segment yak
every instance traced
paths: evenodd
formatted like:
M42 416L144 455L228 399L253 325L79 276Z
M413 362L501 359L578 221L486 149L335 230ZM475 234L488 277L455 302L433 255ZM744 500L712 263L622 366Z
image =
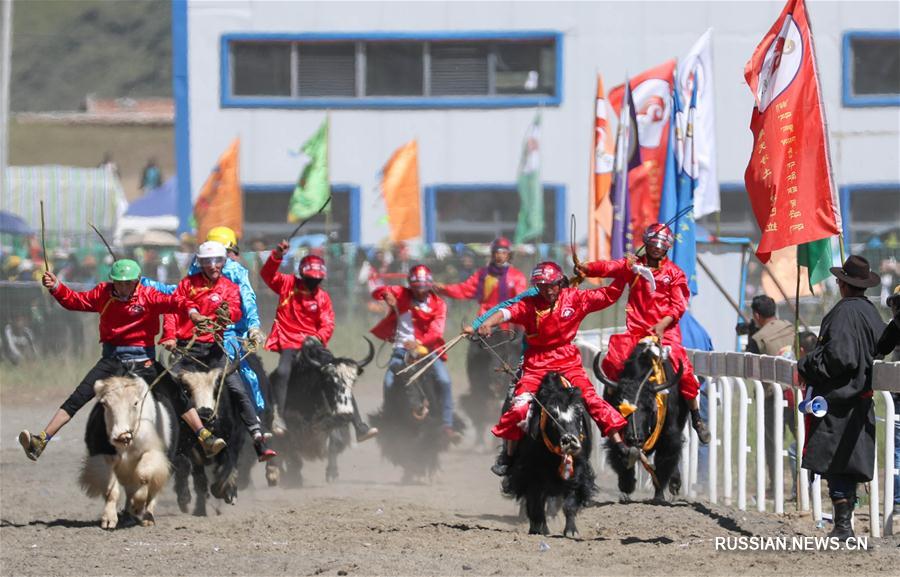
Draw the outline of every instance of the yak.
M518 444L516 455L502 483L503 494L525 502L525 511L529 521L529 534L548 534L549 530L546 522L548 499L561 498L565 519L564 536L579 537L575 519L581 508L590 501L596 490L595 474L590 463L592 434L579 388L567 384L558 372L548 372L544 377L529 412L526 434Z
M326 481L335 481L339 475L337 457L350 443L350 426L354 412L352 388L366 366L373 360L375 352L373 344L367 339L369 351L365 358L358 361L350 358L336 357L316 339L307 337L292 366L284 411L287 433L282 437L276 437L274 446L281 456L267 463L266 476L270 486L277 485L283 472L290 484L301 485L303 460L314 460L327 458Z
M485 447L485 434L490 425L495 422L497 413L506 397L510 382L510 377L505 371L500 359L514 370L522 353L521 334L510 331L497 331L485 338L486 344L476 339L469 344L466 362L466 368L469 385L469 391L459 397L459 403L471 421L475 434L476 446ZM491 353L487 346L492 347L500 358Z
M430 368L413 382L408 381L412 373L396 374L393 387L386 391L381 408L370 416L370 423L379 428L380 434L376 439L384 458L403 469L402 483L410 483L432 478L440 467L440 454L448 449L451 442L445 432L441 415L443 404L441 389L433 376L434 371ZM465 424L459 416L454 413L453 430L461 434L465 429ZM414 361L410 356L408 362Z
M618 381L612 381L605 376L600 367L600 355L595 356L593 362L594 373L605 386L604 399L623 414L628 423L622 432L626 445L640 447L647 457L653 456L653 465L644 459L655 487L654 501L664 501L666 486L674 497L681 490L681 476L679 471L682 443L682 435L689 412L686 401L679 393L678 384L683 373L683 366L675 371L664 350L656 340L647 338L640 341L629 356ZM628 502L636 487L635 465L629 466L626 457L607 441L607 460L617 475L621 502Z
M88 496L105 498L105 505L101 520L101 529L114 529L121 523L117 507L121 487L125 489L126 501L124 516L146 526L155 524L154 511L157 497L170 476L170 466L179 438L178 418L168 398L151 396L148 384L140 377L111 377L96 381L94 388L97 401L89 416L85 434L85 441L88 451L80 476L80 484Z
M191 397L204 426L227 443L226 448L213 457L208 457L197 444L195 436L186 424L182 424L182 442L175 460L175 487L179 508L186 513L192 497L188 484L188 476L192 477L196 499L193 514L199 516L207 516L206 503L208 494L234 505L237 497L237 472L238 458L247 435L236 406L232 402L229 392L222 376L223 369L217 368L207 372L184 372L178 375ZM212 467L213 483L209 483L206 467Z

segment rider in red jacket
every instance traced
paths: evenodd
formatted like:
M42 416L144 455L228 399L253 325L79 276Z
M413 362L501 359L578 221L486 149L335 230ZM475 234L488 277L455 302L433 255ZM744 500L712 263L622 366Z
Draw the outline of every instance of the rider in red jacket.
M511 264L511 243L506 237L500 237L491 242L491 262L486 266L481 268L464 281L459 283L446 285L439 283L434 284L435 291L444 296L454 299L473 299L478 301L480 306L478 314L481 315L498 304L524 291L527 287L527 281L524 274Z
M313 337L326 347L335 330L335 315L329 294L320 285L327 275L326 263L320 256L312 254L304 256L299 263L296 275L282 273L278 270L289 247L288 241L284 240L277 245L260 271L261 276L269 288L278 294L278 307L266 348L279 354L278 365L272 376L273 409L272 432L277 435L282 435L288 430L283 415L287 394L287 387L294 361L306 338ZM362 420L355 397L351 392L353 411L353 423L358 443L370 439L378 434L378 429L369 426Z
M201 313L215 318L219 325L214 332L206 331L195 333L188 324L185 313L166 316L160 344L174 353L177 359L171 368L172 374L179 377L186 372L206 372L218 368L227 373L224 379L233 403L237 406L240 417L253 440L255 450L260 461L266 461L276 456L276 452L267 447L259 419L248 392L238 372L229 370L231 362L224 348L222 339L226 326L238 321L242 315L239 286L221 274L227 258L225 245L215 241L207 241L199 246L196 257L201 272L185 277L177 286L174 295L181 296L194 302Z
M583 319L589 314L607 307L616 301L623 291L623 282L615 283L608 287L586 290L570 287L562 269L554 262L544 262L537 264L531 274L532 283L538 288L538 295L527 297L493 314L478 329L479 335L488 336L494 327L508 321L524 326L526 346L522 363L522 375L516 386L513 404L492 429L493 434L506 440L506 451L501 453L491 471L501 476L506 474L518 441L523 435L531 400L546 373L556 371L581 390L585 406L604 436L609 436L622 451L632 453L625 446L619 431L626 423L625 419L596 393L594 386L586 376L579 350L572 342Z
M446 303L434 293L432 274L427 266L419 264L411 269L408 276L409 287L393 286L378 287L371 293L374 300L383 300L391 309L387 316L371 329L371 333L382 340L393 343L394 348L383 383L385 397L394 384L396 373L406 365L407 356L420 357L442 346L447 310ZM444 363L448 357L443 353L429 368L440 389L443 403L441 415L445 434L451 442L458 443L463 436L455 428L454 405L450 375Z
M601 365L604 372L612 380L618 379L628 358L638 341L645 337L655 335L663 345L672 348L669 357L675 366L683 367L683 373L680 383L680 392L690 407L693 426L701 443L709 443L709 432L700 417L698 395L699 385L682 343L679 320L687 309L690 296L687 280L683 271L667 258L667 251L673 245L672 231L665 224L652 224L645 230L643 238L647 253L639 259L629 257L613 261L596 261L580 267L579 271L590 277L608 277L628 284L630 288L626 312L626 333L615 335L610 338L608 352ZM643 275L652 274L653 283L641 276L639 267L643 267Z

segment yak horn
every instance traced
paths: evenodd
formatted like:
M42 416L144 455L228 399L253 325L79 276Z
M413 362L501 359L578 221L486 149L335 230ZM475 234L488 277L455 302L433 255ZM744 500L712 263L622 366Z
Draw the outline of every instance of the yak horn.
M367 365L374 359L375 353L375 348L371 340L364 336L364 338L368 345L369 351L366 357L362 360L357 362L360 369L364 368Z
M679 383L684 372L684 366L682 363L679 367L676 373L669 382L666 383L653 388L653 393L658 393L671 388Z
M600 355L599 353L594 356L592 365L593 371L597 379L603 383L606 387L613 388L618 388L618 383L611 380L604 374L600 366Z

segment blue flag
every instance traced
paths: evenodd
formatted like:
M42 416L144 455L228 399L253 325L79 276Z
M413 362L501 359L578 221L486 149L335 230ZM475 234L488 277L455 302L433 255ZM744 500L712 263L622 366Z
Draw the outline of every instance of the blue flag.
M635 106L629 82L626 77L623 101L617 131L614 171L614 182L612 198L613 218L611 241L611 257L617 260L633 250L633 238L631 228L631 216L628 180L629 171L641 165Z
M697 93L696 83L693 88L691 103L686 119L680 97L677 90L673 91L673 114L674 120L671 124L659 218L660 222L667 222L677 214L693 204L697 181L698 167L694 147L693 135ZM671 260L685 272L692 296L697 294L696 263L696 240L694 216L692 209L671 225L674 236L674 243L671 254Z

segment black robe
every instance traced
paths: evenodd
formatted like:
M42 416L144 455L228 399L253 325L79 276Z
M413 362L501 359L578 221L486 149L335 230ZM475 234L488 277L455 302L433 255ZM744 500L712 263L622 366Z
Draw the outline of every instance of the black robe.
M886 327L873 305L866 297L847 297L840 300L824 318L816 348L798 362L798 371L807 384L814 387L814 394L824 396L828 403L828 413L822 418L807 417L807 438L803 456L802 466L810 471L824 475L845 475L859 482L871 481L874 471L875 447L875 418L872 394L872 374L877 341Z

